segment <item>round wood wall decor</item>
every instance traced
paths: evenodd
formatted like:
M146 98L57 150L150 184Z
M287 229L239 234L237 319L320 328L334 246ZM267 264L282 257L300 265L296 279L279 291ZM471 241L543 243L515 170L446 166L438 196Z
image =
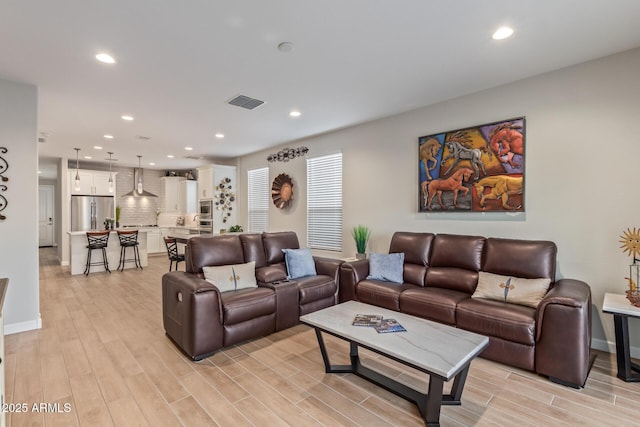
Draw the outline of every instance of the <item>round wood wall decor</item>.
M271 192L274 205L279 209L283 209L288 207L293 198L294 192L293 187L293 183L291 177L286 174L282 173L275 178L272 185L272 190Z

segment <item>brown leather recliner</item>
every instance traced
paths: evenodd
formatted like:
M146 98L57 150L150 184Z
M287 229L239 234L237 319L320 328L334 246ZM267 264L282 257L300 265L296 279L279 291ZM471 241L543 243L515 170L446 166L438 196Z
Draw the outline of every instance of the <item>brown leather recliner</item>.
M186 272L176 271L164 274L162 279L163 321L166 333L182 351L196 361L204 358L221 348L287 328L298 323L300 315L337 303L338 270L342 260L314 257L318 275L288 281L282 249L299 249L297 237L293 232L256 234L231 234L219 236L199 236L189 239L185 253ZM255 260L257 288L222 292L213 284L204 279L203 267L245 263Z
M591 294L589 286L581 281L569 279L555 280L556 246L554 242L491 238L476 236L399 232L392 237L389 253L405 253L403 285L367 279L369 269L368 260L343 263L340 273L340 302L353 299L454 326L490 337L489 345L481 356L486 358L546 375L555 382L575 387L584 386L593 359L590 352L591 342ZM471 297L477 285L479 271L528 279L539 278L551 278L551 287L537 308Z

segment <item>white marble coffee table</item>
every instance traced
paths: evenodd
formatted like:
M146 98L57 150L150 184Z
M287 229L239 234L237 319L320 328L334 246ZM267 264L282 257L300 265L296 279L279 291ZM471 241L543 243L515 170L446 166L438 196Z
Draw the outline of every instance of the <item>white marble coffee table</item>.
M354 301L349 301L344 303L314 312L300 317L301 322L315 328L317 338L327 373L353 373L370 381L416 404L424 418L427 426L438 426L441 405L459 405L470 362L487 347L489 341L487 337L409 315ZM430 376L428 393L424 394L362 365L358 353L358 346L365 348L428 374ZM352 322L356 314L379 314L386 318L396 319L407 332L379 333L372 327L353 326ZM322 331L350 342L350 365L331 365L322 336ZM443 395L443 383L455 378L450 394Z
M636 372L640 372L640 366L632 362L631 363L628 323L628 317L640 318L640 308L633 306L625 296L621 294L606 293L604 298L603 307L603 312L613 314L615 330L616 341L617 377L627 382L640 382L640 375Z

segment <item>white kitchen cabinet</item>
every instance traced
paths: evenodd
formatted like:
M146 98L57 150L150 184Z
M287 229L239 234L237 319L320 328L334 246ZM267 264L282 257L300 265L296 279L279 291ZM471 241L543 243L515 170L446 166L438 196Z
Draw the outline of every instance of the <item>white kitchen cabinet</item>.
M214 179L214 173L213 166L207 166L205 167L197 168L198 172L198 199L213 199Z
M164 213L180 213L178 199L180 181L185 180L185 177L162 177L161 179L163 187L163 198L162 205Z
M160 253L164 252L164 243L161 238L161 233L159 229L147 229L147 252L150 254Z
M196 181L188 180L183 177L162 177L161 180L163 184L163 194L162 207L164 213L178 213L182 214L191 213L195 213L198 211L197 206L197 187L198 183Z
M197 195L198 189L198 182L193 180L184 180L179 182L178 201L178 206L182 213L198 213L198 199Z
M97 195L112 196L116 194L115 184L116 180L116 173L111 173L113 181L113 192L109 192L109 179L110 173L102 171L78 170L77 173L80 178L80 189L76 191L75 186L76 169L69 170L71 195Z

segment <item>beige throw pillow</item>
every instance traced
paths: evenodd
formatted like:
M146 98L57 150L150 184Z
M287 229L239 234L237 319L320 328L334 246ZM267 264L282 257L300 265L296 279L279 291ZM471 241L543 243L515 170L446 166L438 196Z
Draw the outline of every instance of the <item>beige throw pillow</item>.
M203 272L206 280L215 285L222 292L231 291L249 288L256 288L257 286L255 275L255 261L247 263L212 267L203 267Z
M547 292L551 282L549 278L528 279L505 276L495 274L481 271L479 274L478 284L472 298L482 298L501 301L536 308Z

